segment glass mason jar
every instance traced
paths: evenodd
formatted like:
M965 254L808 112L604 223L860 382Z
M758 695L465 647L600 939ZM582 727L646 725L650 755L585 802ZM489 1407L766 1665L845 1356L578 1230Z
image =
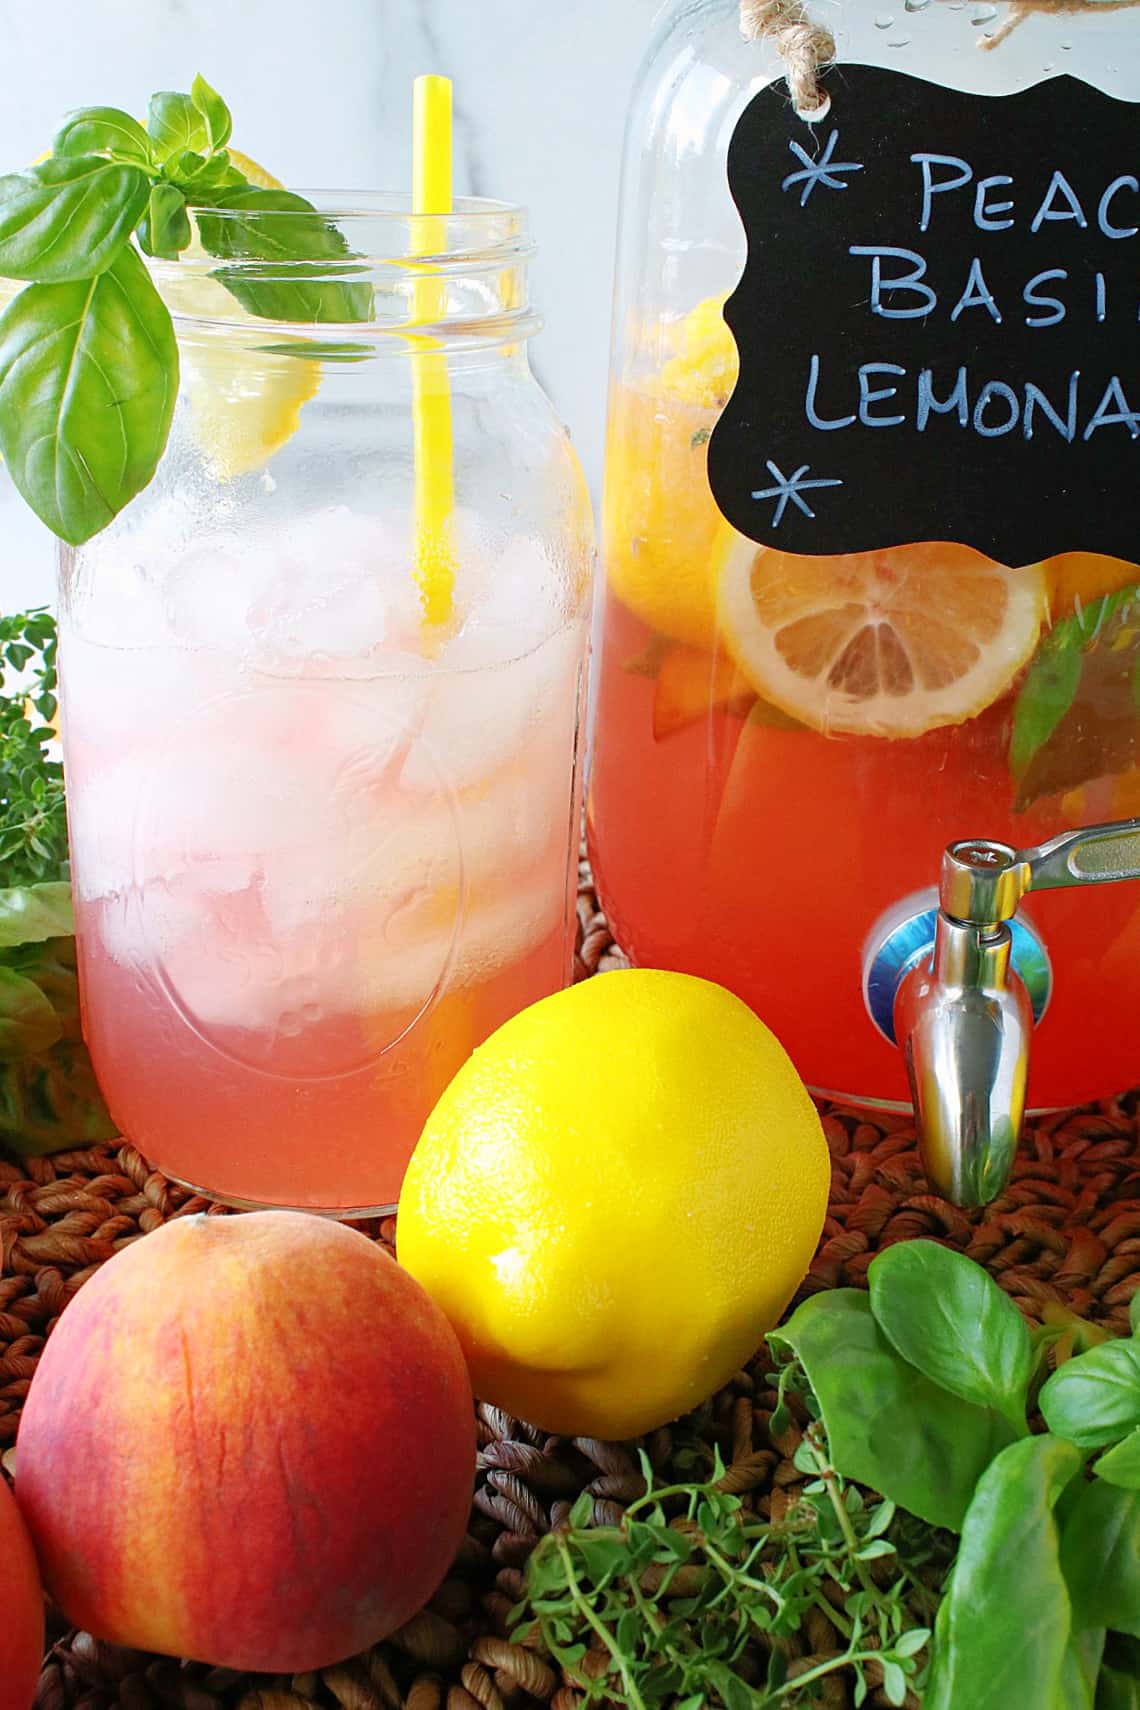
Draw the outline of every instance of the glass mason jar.
M1115 558L1088 549L1006 566L947 540L845 556L763 549L730 527L709 488L709 441L739 377L738 349L721 312L746 267L745 232L728 183L728 148L745 107L786 69L775 45L743 36L740 0L684 0L669 11L640 76L628 127L622 197L603 515L604 614L596 663L598 720L588 806L588 839L599 892L615 935L634 961L706 975L734 989L777 1031L809 1085L863 1102L910 1102L902 1055L874 1026L864 996L867 949L879 923L937 882L941 851L954 837L992 837L1025 848L1067 828L1140 814L1140 568L1140 520L1131 501L1136 547ZM808 0L807 13L836 36L835 100L806 137L805 165L837 129L836 161L855 159L841 103L846 67L882 67L971 95L1012 95L1066 72L1123 101L1140 101L1140 48L1136 11L1035 12L987 52L981 38L1002 28L1007 9L921 0L880 7L864 0ZM1025 910L1052 960L1053 994L1035 1045L1029 1100L1043 1108L1116 1093L1140 1080L1140 894L1120 885L1029 900ZM878 434L879 496L886 514L907 481L906 437ZM781 269L781 244L755 231L755 269ZM1134 300L1119 360L1134 376L1137 338ZM801 172L801 189L838 208L844 198ZM1018 214L1044 197L1044 183L1017 185ZM1035 736L1024 708L1027 683L1044 711ZM1050 703L1052 664L1064 655L1065 692ZM833 476L834 433L811 475ZM880 222L865 241L892 244L896 224ZM786 277L789 298L810 280ZM801 495L822 512L828 494ZM960 455L948 426L945 457Z
M392 1206L423 1121L460 1063L505 1018L569 981L574 941L579 743L592 563L590 506L574 450L528 365L527 224L521 209L476 199L433 221L433 255L402 198L354 195L321 203L355 258L338 269L243 260L240 230L227 245L226 287L201 249L155 269L178 331L183 386L167 451L154 482L106 531L62 559L61 674L71 845L87 1040L110 1108L122 1131L168 1175L227 1201L355 1212ZM305 293L336 288L346 274L372 305L349 325L314 325Z

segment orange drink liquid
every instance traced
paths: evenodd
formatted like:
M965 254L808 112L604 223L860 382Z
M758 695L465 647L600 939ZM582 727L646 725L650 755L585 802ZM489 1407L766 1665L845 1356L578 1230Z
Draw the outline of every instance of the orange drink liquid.
M936 884L943 847L955 837L988 836L1026 847L1068 828L1140 813L1140 567L1082 553L1011 570L953 543L930 543L844 558L800 558L745 541L722 520L707 486L707 440L735 379L734 351L715 302L693 311L660 373L612 390L602 555L608 581L598 661L597 728L588 807L589 845L600 895L616 937L637 964L673 967L724 982L775 1029L809 1085L861 1101L910 1101L901 1054L876 1031L863 1000L863 975L871 933L887 911ZM1122 885L1031 899L1024 909L1046 943L1055 984L1034 1050L1029 1099L1035 1107L1066 1106L1128 1088L1140 1077L1140 890Z

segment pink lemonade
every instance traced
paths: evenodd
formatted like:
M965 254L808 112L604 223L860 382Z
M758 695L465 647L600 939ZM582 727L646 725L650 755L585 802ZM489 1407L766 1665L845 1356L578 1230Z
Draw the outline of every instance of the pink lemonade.
M122 1131L166 1174L235 1202L282 1204L343 1212L391 1207L423 1121L458 1066L506 1017L567 982L572 960L577 806L572 800L585 640L585 586L575 606L535 542L520 541L491 563L472 549L459 569L456 622L444 636L426 637L412 575L376 573L390 540L377 539L378 522L332 512L297 525L285 558L278 542L244 543L241 582L223 544L202 542L156 584L140 562L103 567L99 622L65 615L61 648L69 806L86 1035L105 1096Z

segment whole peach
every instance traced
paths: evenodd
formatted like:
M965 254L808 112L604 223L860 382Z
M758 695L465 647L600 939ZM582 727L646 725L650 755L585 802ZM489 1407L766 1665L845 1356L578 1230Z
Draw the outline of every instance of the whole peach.
M0 1710L29 1710L34 1697L44 1653L44 1605L36 1559L25 1525L4 1479L0 1475Z
M47 1344L23 1409L17 1443L18 1493L49 1591L69 1620L108 1641L236 1669L286 1673L322 1667L369 1646L406 1621L438 1587L464 1534L474 1475L474 1415L469 1380L456 1337L429 1297L378 1245L343 1225L302 1213L268 1212L236 1217L193 1216L173 1221L117 1254L79 1291Z

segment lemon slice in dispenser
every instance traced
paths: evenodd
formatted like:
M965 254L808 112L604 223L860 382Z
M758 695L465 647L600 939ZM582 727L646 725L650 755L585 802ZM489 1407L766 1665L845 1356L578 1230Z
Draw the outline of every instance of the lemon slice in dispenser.
M926 543L836 557L804 557L764 548L734 533L716 574L719 621L729 651L759 696L814 729L895 738L915 737L932 728L965 722L1007 694L1035 650L1048 609L1046 579L1040 564L1011 570L960 544Z

